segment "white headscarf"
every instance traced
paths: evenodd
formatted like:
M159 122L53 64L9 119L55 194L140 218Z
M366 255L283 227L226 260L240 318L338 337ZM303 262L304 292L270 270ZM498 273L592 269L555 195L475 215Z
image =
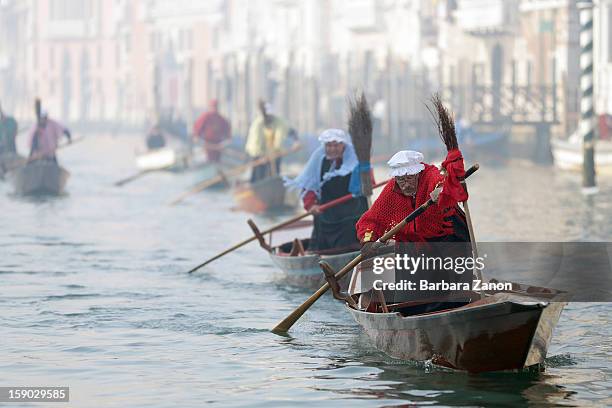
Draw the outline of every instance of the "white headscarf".
M300 175L294 179L285 178L285 186L291 189L297 189L302 190L302 196L308 191L314 191L320 199L321 189L324 184L333 177L350 175L359 163L353 146L350 140L350 136L345 131L338 129L328 129L321 133L319 137L321 144L312 154L304 169ZM321 168L325 155L325 143L334 142L344 143L345 147L340 168L333 166L321 177Z

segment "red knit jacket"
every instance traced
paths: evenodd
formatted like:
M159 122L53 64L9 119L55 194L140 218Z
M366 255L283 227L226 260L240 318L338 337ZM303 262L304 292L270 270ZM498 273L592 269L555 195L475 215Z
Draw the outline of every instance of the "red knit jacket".
M395 179L390 180L370 209L361 217L356 226L360 242L374 241L399 223L415 209L427 201L438 183L443 181L443 177L436 166L425 164L425 168L419 175L416 198L405 196L397 186ZM399 242L421 242L427 239L453 234L452 223L445 221L443 217L449 217L456 212L455 208L451 208L443 212L437 205L433 205L413 221L409 223L398 233L392 238Z

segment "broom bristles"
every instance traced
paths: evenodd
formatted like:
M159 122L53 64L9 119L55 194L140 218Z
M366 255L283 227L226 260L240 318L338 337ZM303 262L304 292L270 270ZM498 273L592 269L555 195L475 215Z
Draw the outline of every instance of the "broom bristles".
M446 108L442 102L439 94L435 93L431 99L432 107L426 105L436 125L438 132L448 151L458 148L454 119L452 113Z
M349 118L348 129L358 158L360 162L369 162L370 160L372 141L372 124L371 115L365 95L362 93L349 100L349 110L350 114Z
M360 94L349 100L349 108L350 114L349 119L348 128L356 154L360 163L369 163L370 161L372 142L372 122L371 115L365 95L361 92ZM372 195L372 188L370 174L369 172L360 172L361 191L364 196L368 197Z

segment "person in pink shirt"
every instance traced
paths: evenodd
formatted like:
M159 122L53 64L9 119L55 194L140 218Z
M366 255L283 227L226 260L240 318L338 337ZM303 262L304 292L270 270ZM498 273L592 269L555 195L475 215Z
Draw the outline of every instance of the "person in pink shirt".
M69 143L71 143L71 135L68 129L65 128L57 122L48 118L47 112L42 112L40 120L33 128L30 134L30 146L31 146L29 159L31 160L44 159L56 161L55 153L60 139L64 134L67 138Z

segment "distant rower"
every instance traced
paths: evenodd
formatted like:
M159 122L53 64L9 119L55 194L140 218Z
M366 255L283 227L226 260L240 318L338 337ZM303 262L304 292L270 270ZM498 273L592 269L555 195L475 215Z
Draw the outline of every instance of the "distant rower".
M16 120L12 117L4 113L0 106L0 154L9 154L11 153L16 154L16 146L15 141L17 133L18 126Z
M284 121L277 116L272 114L270 105L260 100L259 105L260 115L253 122L249 130L245 148L247 154L254 160L258 158L271 155L280 152L287 137L288 133L288 128ZM271 163L269 162L253 167L251 178L252 183L280 173L281 158L277 158Z
M222 115L218 113L218 103L216 99L209 101L209 109L198 118L194 125L193 134L194 139L202 139L204 142L204 149L206 153L208 161L213 162L219 162L221 158L222 144L231 138L231 125Z
M32 128L30 135L30 160L35 160L42 159L46 160L57 161L55 153L58 146L58 143L62 135L65 135L70 144L72 141L70 131L57 122L49 118L47 111L42 111L39 122Z

